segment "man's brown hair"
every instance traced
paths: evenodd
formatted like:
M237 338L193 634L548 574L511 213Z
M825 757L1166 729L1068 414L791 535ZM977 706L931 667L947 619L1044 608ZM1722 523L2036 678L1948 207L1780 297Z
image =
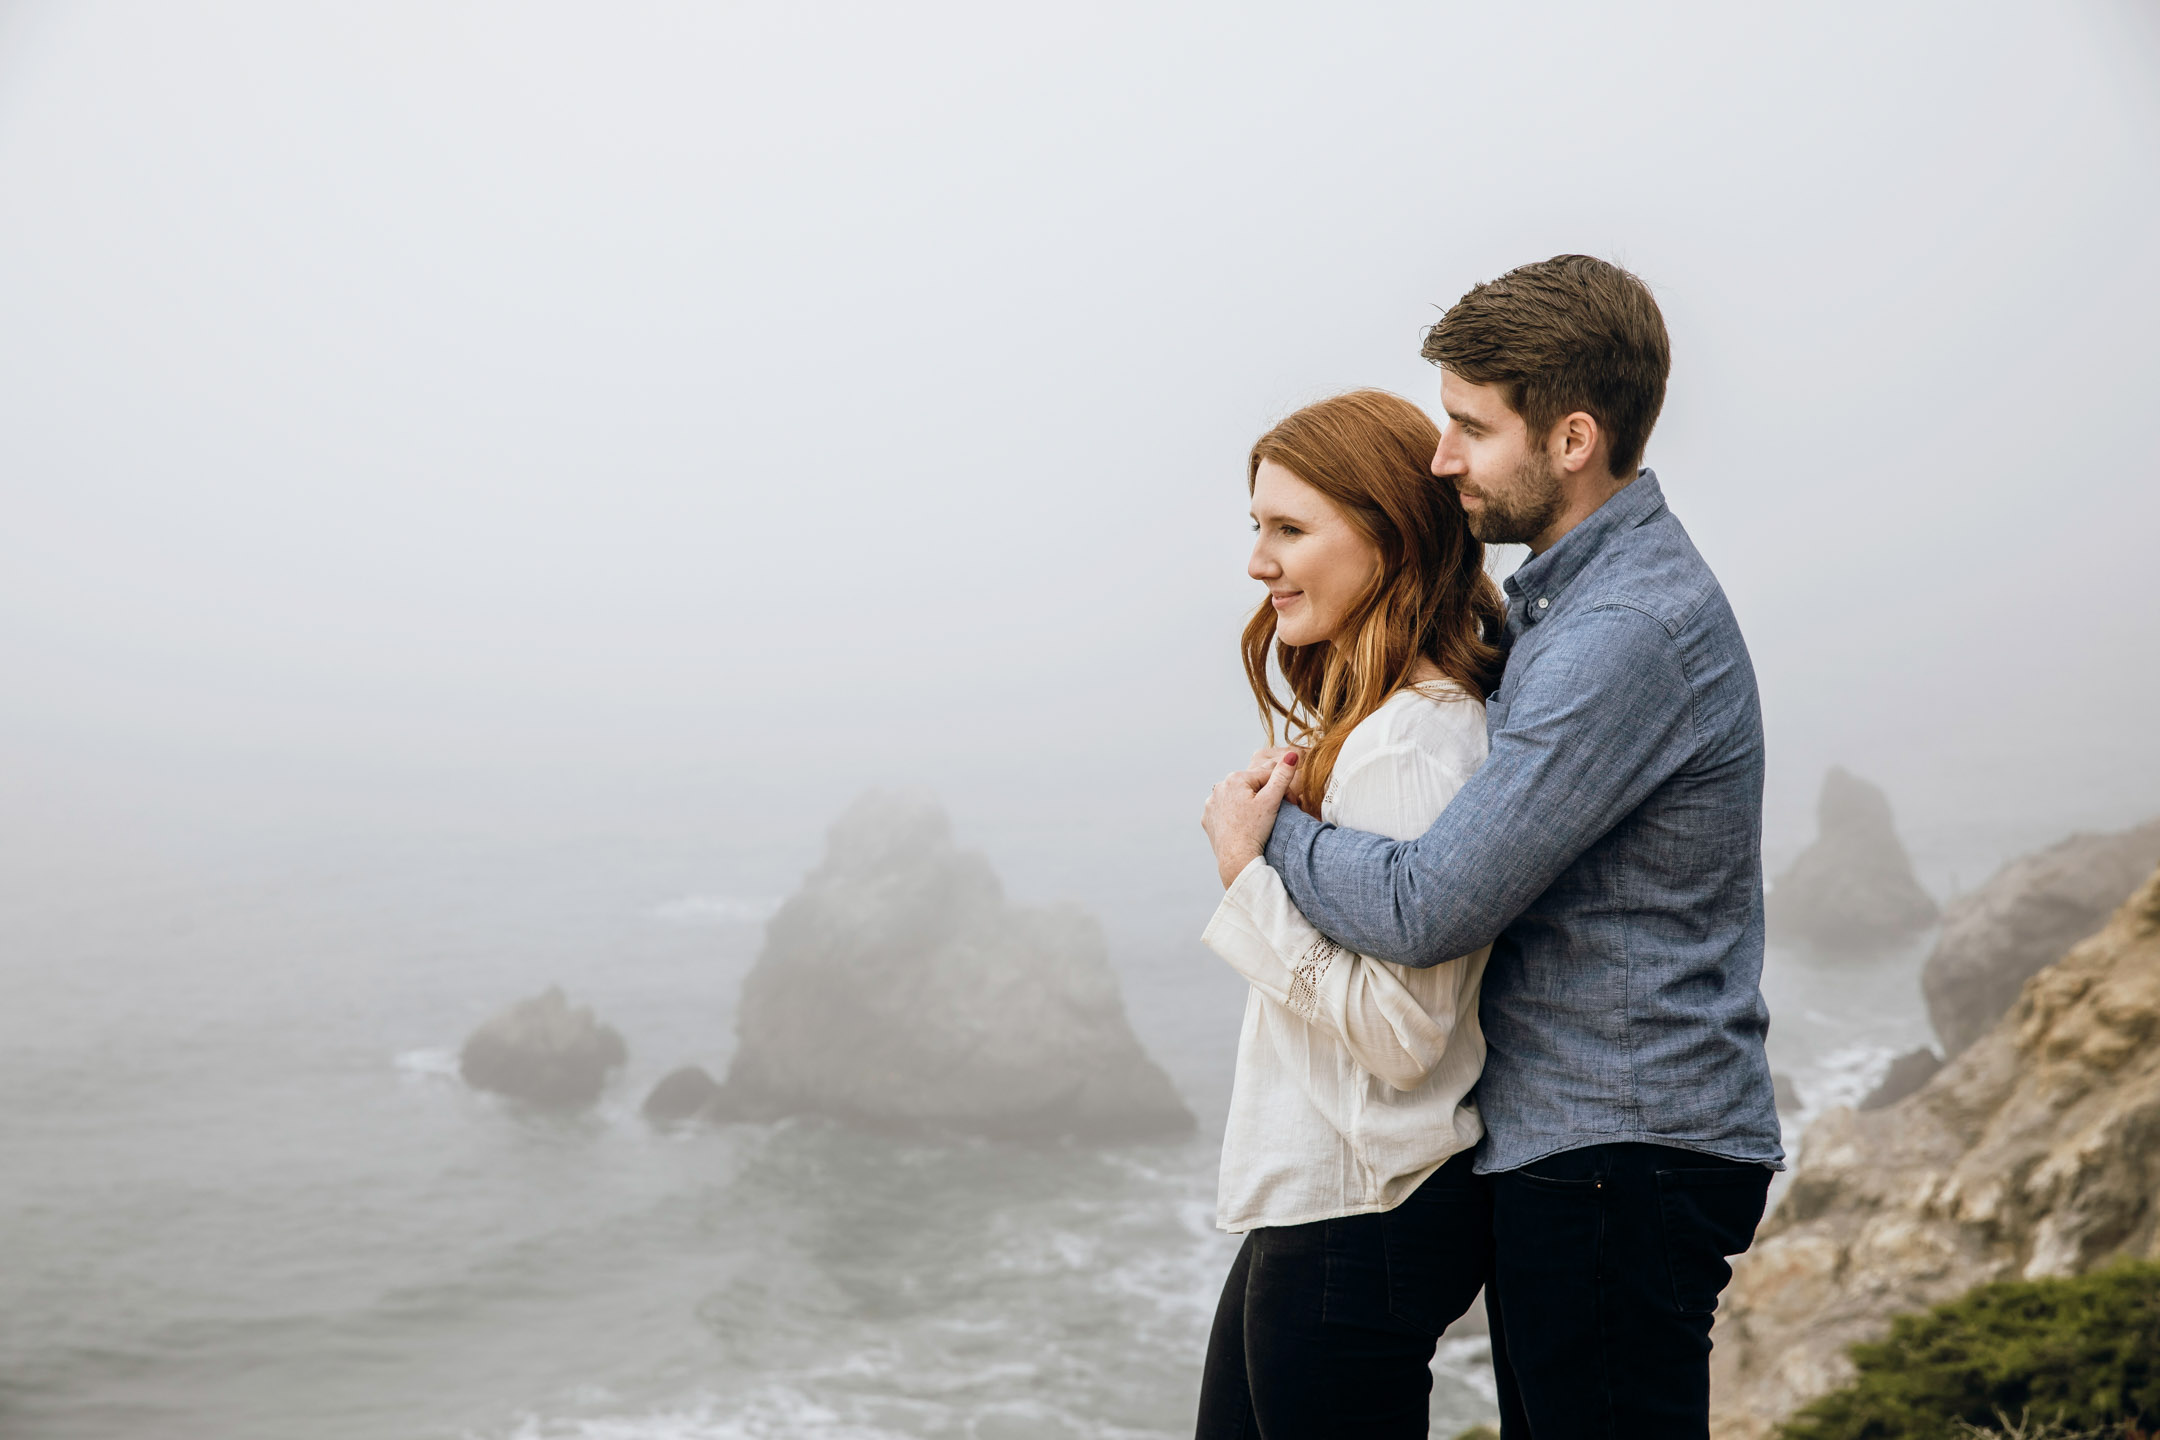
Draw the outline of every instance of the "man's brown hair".
M1670 364L1669 338L1659 309L1647 286L1631 272L1594 257L1570 254L1526 265L1472 288L1425 334L1422 357L1473 383L1498 386L1508 405L1524 418L1532 444L1541 444L1560 419L1579 410L1590 414L1610 439L1609 463L1614 476L1632 480L1662 406Z

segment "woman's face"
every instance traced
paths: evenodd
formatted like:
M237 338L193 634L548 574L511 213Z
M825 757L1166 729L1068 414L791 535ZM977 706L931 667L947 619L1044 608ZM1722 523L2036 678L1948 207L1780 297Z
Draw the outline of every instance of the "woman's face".
M1255 475L1251 512L1257 536L1247 573L1268 587L1276 614L1278 638L1292 647L1335 640L1355 600L1375 581L1383 564L1377 547L1355 528L1334 503L1287 469L1270 460L1262 460Z

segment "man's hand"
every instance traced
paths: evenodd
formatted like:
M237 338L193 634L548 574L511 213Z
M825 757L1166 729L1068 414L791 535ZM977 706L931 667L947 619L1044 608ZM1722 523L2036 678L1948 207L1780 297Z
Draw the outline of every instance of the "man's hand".
M1294 749L1281 752L1262 780L1258 769L1234 772L1213 787L1201 821L1215 852L1219 877L1226 890L1244 868L1263 853L1298 760Z

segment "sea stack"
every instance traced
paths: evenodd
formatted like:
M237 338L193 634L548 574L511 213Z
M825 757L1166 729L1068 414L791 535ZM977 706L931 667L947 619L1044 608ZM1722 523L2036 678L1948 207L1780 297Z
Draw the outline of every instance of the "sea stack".
M1873 949L1912 939L1938 919L1938 906L1920 885L1896 832L1889 800L1881 789L1837 766L1827 773L1818 804L1818 837L1774 883L1767 900L1768 925L1773 939L1802 942L1821 949Z
M625 1064L628 1050L620 1033L598 1021L588 1006L571 1007L560 987L553 987L481 1025L464 1044L459 1069L467 1084L548 1108L581 1108L598 1099L610 1071Z
M664 1076L651 1090L640 1109L645 1118L658 1124L666 1124L693 1119L701 1115L721 1092L721 1086L703 1068L695 1065L684 1065Z
M770 922L763 951L745 983L738 1015L739 1043L721 1091L703 1109L709 1119L756 1119L815 1113L881 1131L939 1130L995 1137L1120 1141L1189 1134L1194 1118L1130 1029L1098 925L1078 908L1012 905L984 856L956 848L945 812L927 796L874 792L862 796L830 830L826 858Z

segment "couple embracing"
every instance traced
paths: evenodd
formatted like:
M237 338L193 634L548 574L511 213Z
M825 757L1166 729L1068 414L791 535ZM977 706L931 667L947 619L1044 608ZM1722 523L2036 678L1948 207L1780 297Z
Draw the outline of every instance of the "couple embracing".
M1588 256L1559 256L1475 287L1428 332L1422 354L1439 366L1444 432L1414 405L1378 391L1353 392L1295 412L1250 453L1254 576L1270 593L1244 632L1244 664L1272 738L1279 718L1295 748L1269 749L1213 789L1203 819L1227 891L1204 940L1251 983L1222 1158L1219 1222L1246 1237L1224 1289L1208 1350L1199 1418L1201 1440L1424 1436L1435 1339L1485 1291L1504 1440L1706 1436L1711 1317L1734 1255L1748 1247L1782 1154L1766 1057L1760 840L1763 740L1752 664L1725 596L1640 459L1664 399L1670 344L1653 296L1633 274ZM1531 555L1500 588L1484 573L1484 544L1524 543Z

